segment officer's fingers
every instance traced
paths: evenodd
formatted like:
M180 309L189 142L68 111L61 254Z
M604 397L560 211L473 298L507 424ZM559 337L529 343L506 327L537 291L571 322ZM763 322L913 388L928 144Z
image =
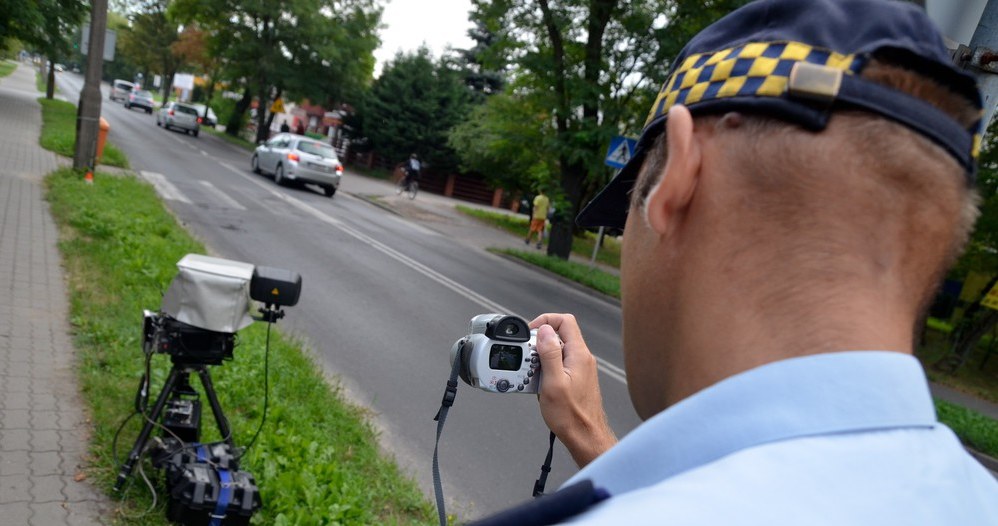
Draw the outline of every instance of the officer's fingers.
M546 324L539 326L537 334L537 350L541 365L542 371L550 371L549 375L557 377L559 372L563 370L563 357L561 341L551 326Z
M550 325L566 344L573 343L583 343L581 330L575 317L571 314L546 313L539 316L529 323L529 328L538 328L542 325Z

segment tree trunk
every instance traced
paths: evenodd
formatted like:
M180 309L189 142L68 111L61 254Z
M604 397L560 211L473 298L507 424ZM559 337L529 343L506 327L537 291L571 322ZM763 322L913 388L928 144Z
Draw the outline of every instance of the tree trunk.
M267 118L267 104L269 99L267 95L269 88L266 83L261 81L258 92L258 102L256 119L257 121L256 143L265 142L269 137L269 130L266 126Z
M959 331L954 342L952 351L935 363L933 368L949 374L954 373L966 364L980 340L986 335L993 330L998 322L998 311L986 307L984 312L980 313L975 319Z
M162 104L165 105L169 100L172 89L174 78L174 73L164 73L164 83L162 87Z
M238 138L242 122L243 116L249 107L252 100L251 88L245 87L243 96L237 103L226 125L225 133Z

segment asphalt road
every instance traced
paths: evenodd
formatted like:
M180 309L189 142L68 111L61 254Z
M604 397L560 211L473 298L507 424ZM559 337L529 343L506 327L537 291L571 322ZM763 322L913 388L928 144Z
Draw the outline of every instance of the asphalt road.
M601 384L613 429L621 436L638 424L626 392L619 346L620 309L615 305L568 287L529 269L387 212L349 194L360 182L347 172L339 193L329 200L316 188L284 188L249 170L250 154L204 132L197 138L155 126L155 116L108 101L105 85L102 114L111 124L109 139L128 155L133 169L155 185L174 214L218 256L296 270L303 276L302 298L281 323L283 329L300 336L313 348L325 370L342 384L349 398L370 409L385 448L432 497L431 466L436 414L449 372L448 353L454 341L466 334L470 317L485 312L516 313L528 319L544 311L574 312L583 326L587 341L602 362ZM492 395L461 384L442 439L441 471L449 509L466 521L528 499L546 450L548 433L533 397L525 395ZM558 445L548 486L553 489L577 471L566 451ZM58 80L63 96L76 103L83 77L61 73Z

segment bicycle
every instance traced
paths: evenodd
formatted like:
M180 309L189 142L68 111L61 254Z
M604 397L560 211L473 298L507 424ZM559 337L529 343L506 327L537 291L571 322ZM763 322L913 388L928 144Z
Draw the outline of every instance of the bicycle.
M414 199L416 197L418 190L418 183L415 179L404 175L398 182L396 186L396 194L399 195L406 194L410 200Z

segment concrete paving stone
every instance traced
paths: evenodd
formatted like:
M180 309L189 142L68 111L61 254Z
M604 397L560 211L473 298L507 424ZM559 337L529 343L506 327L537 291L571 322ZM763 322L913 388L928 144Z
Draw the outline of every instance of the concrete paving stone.
M57 401L53 395L45 393L37 393L31 395L31 408L35 410L54 410L58 409Z
M32 411L30 415L30 424L33 429L48 430L53 430L60 429L59 422L59 413L56 411Z
M10 476L0 476L0 505L3 505L16 502L28 502L32 498L30 492L32 485L31 477L24 475L12 475Z
M7 377L5 380L5 384L3 388L5 393L30 393L31 389L31 385L30 378L26 377Z
M21 475L26 475L30 474L30 452L26 451L7 451L0 454L0 477L4 476Z
M31 369L28 364L22 362L8 365L4 370L4 374L0 376L1 377L20 377L31 378Z
M3 398L4 410L26 409L31 409L30 393L12 393L5 390ZM0 429L2 429L3 422L0 422Z
M71 411L61 410L57 412L57 428L62 431L73 431L78 433L77 431L84 423L84 417L79 411Z
M58 474L52 475L43 475L33 474L31 478L32 482L32 487L30 493L35 503L55 502L60 503L66 501L63 491L65 484L64 477Z
M30 507L34 513L28 523L31 526L49 526L63 524L67 521L69 513L65 504L61 500L57 502L52 502L32 503Z
M27 452L30 459L29 466L31 474L36 477L41 476L60 475L64 475L62 464L63 464L63 459L59 452L33 452Z
M112 517L112 511L109 506L101 506L92 501L72 502L67 503L67 508L69 512L66 522L67 526L101 526L111 524L110 519L106 522L101 520L100 517Z
M0 413L0 421L3 428L8 430L21 429L29 429L31 425L30 411L25 409L14 409L12 410L6 410Z
M0 432L0 452L17 451L27 451L31 450L31 432L27 429L11 429L13 430L2 429Z
M58 430L30 430L31 438L30 443L32 450L37 452L58 451L60 443L60 436Z
M33 513L28 502L14 502L3 505L2 513L4 524L8 524L12 526L16 526L29 525L31 517Z

